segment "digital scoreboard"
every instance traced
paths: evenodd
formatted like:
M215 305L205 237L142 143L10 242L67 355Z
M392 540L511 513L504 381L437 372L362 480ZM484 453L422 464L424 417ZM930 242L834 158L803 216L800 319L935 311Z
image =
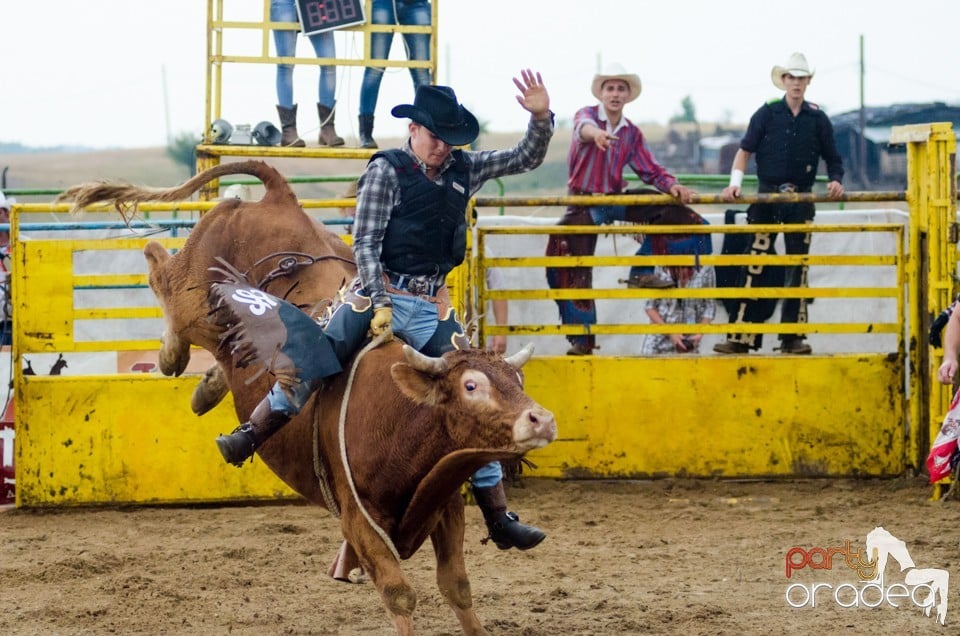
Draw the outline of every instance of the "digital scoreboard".
M363 0L297 0L297 8L303 35L309 35L329 31L348 26L365 23L363 12Z

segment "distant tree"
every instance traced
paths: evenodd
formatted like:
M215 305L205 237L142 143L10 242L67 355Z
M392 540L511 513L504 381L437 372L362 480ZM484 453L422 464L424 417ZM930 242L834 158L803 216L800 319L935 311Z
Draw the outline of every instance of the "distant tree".
M200 136L190 133L181 133L180 135L169 141L166 151L168 156L176 163L184 166L187 170L190 177L194 176L196 171L196 146Z
M684 122L697 123L696 110L692 97L688 95L681 102L681 113L673 116L670 120L670 123Z

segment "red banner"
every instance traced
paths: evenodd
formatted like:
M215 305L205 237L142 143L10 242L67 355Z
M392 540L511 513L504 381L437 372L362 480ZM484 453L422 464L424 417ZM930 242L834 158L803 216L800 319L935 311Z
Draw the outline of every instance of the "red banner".
M0 420L0 467L0 505L15 504L14 442L14 404L12 399L7 405Z

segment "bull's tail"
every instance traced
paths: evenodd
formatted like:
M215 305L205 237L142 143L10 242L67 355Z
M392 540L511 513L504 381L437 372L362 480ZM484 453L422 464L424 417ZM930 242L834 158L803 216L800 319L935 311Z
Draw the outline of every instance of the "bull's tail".
M136 186L128 183L100 181L77 185L67 189L57 197L56 202L70 201L74 203L71 212L76 213L91 205L102 203L112 204L124 219L128 221L135 215L138 203L147 202L169 202L185 200L210 181L227 175L244 174L258 178L262 181L268 196L296 196L285 179L276 169L262 161L256 160L221 164L200 173L179 186L164 189Z

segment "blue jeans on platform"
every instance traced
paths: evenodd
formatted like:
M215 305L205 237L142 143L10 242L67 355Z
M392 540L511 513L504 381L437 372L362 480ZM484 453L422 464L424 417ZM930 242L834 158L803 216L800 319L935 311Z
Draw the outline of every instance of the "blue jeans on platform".
M595 206L587 208L593 221L594 225L601 225L613 223L615 221L625 221L625 206L613 205L609 206ZM655 271L653 266L631 266L629 273L630 278L651 274ZM653 254L651 241L644 240L635 253L635 256L650 256Z
M277 64L276 87L278 105L288 109L294 107L293 94L293 74L294 66L289 64ZM336 78L336 67L331 65L320 66L320 74L318 82L318 103L332 109L335 104ZM273 33L277 57L295 57L298 31L287 30L274 30ZM294 0L271 0L270 13L270 20L276 22L297 22L298 18ZM336 54L333 32L326 32L308 36L318 58L334 58Z
M370 24L394 24L414 26L426 26L431 24L431 8L429 0L372 0L372 16L368 16ZM366 67L361 84L359 115L374 115L381 82L385 68L377 67ZM426 34L403 34L408 60L429 60L430 36ZM388 59L393 39L394 33L372 33L371 38L371 50L368 56L373 59ZM429 70L425 68L409 68L415 89L431 83Z

